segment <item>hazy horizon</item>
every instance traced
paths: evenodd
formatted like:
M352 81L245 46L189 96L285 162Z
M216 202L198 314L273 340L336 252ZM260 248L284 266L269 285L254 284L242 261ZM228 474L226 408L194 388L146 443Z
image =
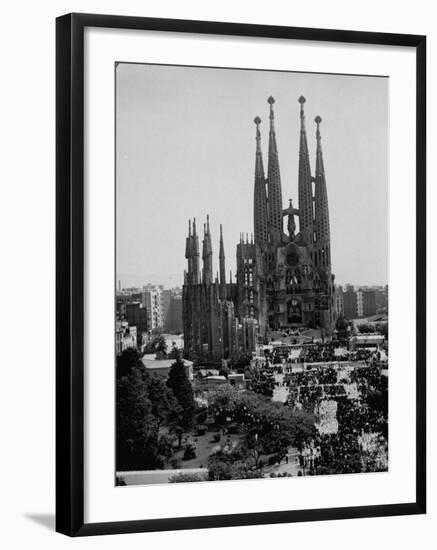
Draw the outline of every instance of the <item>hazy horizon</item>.
M332 268L338 285L372 286L388 284L388 78L375 77L132 64L119 63L116 70L116 217L117 288L120 279L123 287L161 284L167 288L182 286L186 261L184 255L189 218L196 217L201 246L203 224L209 212L214 254L214 272L218 269L219 224L223 224L227 274L231 269L235 276L235 252L240 233L249 234L253 231L253 188L255 157L255 116L260 115L264 166L267 173L268 117L267 97L273 94L284 209L292 197L294 206L298 206L297 194L299 135L299 96L304 94L308 145L313 176L315 159L315 115L322 116L321 132L327 183L331 230Z

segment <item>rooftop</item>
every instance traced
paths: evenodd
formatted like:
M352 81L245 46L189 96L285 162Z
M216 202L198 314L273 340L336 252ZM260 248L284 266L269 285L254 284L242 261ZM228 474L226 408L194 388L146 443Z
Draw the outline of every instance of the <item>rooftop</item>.
M172 359L156 359L155 354L145 354L142 358L143 365L147 368L159 369L162 368L162 369L169 368L175 363L175 359L171 358ZM183 360L185 366L193 366L193 361Z

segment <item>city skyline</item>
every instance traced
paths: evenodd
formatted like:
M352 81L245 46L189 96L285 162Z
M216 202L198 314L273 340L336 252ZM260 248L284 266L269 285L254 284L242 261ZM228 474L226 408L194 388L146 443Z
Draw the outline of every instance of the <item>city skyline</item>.
M292 198L296 204L299 125L298 97L303 90L307 98L307 127L311 164L315 158L315 116L320 115L332 228L332 262L337 284L363 286L388 284L388 265L387 80L373 77L326 75L119 64L117 70L117 278L127 287L153 280L167 287L182 286L185 263L183 251L187 219L196 216L200 228L209 212L214 255L217 259L220 222L223 226L227 269L235 273L235 246L241 233L250 235L253 230L253 180L255 149L253 117L261 116L261 136L263 155L267 152L268 128L268 95L275 95L276 123L284 205Z
M162 287L163 290L181 290L183 285L182 284L174 286L167 286L161 283L157 282L145 282L137 284L127 285L125 287L122 283L120 287L119 283L123 281L119 280L117 283L117 291L127 291L131 290L144 288L149 287ZM344 288L348 286L352 286L355 288L382 288L388 285L388 283L382 284L367 285L365 284L357 284L350 282L344 283L338 283L338 285Z

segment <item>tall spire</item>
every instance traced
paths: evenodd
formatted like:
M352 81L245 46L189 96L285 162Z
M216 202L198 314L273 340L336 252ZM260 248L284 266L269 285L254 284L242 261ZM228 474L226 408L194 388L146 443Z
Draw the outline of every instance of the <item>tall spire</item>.
M204 234L202 254L203 264L203 270L202 279L204 284L208 284L212 283L213 276L212 273L212 247L210 230L209 223L209 215L207 215L207 222L204 226Z
M261 147L261 136L259 126L262 120L257 116L254 120L256 127L256 152L255 169L254 192L254 221L255 243L261 246L267 242L268 238L267 204L266 185Z
M223 238L222 224L220 224L220 232L219 255L219 259L220 281L220 296L221 300L226 300L226 277L225 262L225 258Z
M192 238L192 280L194 284L198 284L199 282L200 259L199 256L199 241L198 236L196 230L196 218L193 219L192 230L193 231Z
M188 235L186 239L185 257L187 260L188 267L187 272L187 277L185 277L187 283L193 283L193 238L191 232L191 220L189 220L188 231Z
M280 173L274 121L274 116L273 105L275 101L271 95L267 100L270 106L270 125L269 140L268 163L268 172L267 176L268 184L268 208L269 230L272 243L277 244L281 242L283 229L282 206L282 194Z
M320 116L316 116L315 121L317 126L316 133L317 146L316 151L315 186L315 222L316 244L320 258L318 259L319 266L330 269L330 230L329 213L327 191L324 166L321 143L320 124L322 120Z
M301 95L298 100L300 104L300 122L301 120L300 135L299 166L298 175L299 221L299 226L300 232L305 244L310 244L313 240L313 216L312 183L308 149L305 125L304 103L307 100Z
M188 266L185 279L187 282L187 284L199 284L199 246L198 237L196 231L196 221L194 217L193 224L189 219L188 228L188 235L186 239L186 243L185 256L187 260Z

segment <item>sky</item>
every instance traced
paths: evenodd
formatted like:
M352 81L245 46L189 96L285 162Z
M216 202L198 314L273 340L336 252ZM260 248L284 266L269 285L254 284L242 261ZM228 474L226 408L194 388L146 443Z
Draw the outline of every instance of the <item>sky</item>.
M168 287L181 286L186 265L185 246L189 219L195 217L200 232L209 212L214 257L213 268L218 269L219 224L223 224L227 271L235 273L236 247L240 233L253 233L253 192L255 157L255 115L261 118L262 148L266 172L269 121L267 97L275 97L275 124L279 156L284 209L292 197L294 207L298 205L299 96L304 95L307 135L313 176L315 161L315 115L322 116L321 133L330 212L332 269L338 284L375 285L388 283L388 78L377 77L119 63L116 68L116 274L123 287L154 283Z

